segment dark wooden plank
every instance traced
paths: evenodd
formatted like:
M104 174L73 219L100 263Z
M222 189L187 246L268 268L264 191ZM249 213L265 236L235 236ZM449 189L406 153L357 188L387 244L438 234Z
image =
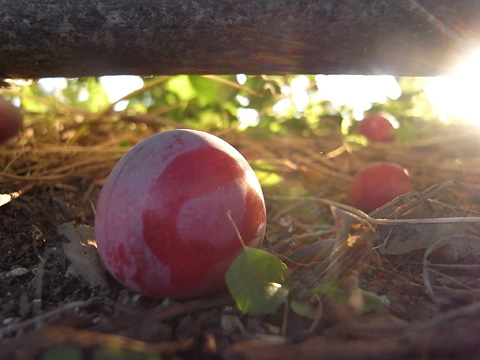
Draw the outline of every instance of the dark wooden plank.
M418 75L435 75L443 73L472 47L480 42L480 0L453 0L261 0L87 0L69 1L47 0L0 0L0 76L14 78L36 78L50 76L76 77L115 74L159 75L164 74L227 74L244 73L251 74L320 73Z

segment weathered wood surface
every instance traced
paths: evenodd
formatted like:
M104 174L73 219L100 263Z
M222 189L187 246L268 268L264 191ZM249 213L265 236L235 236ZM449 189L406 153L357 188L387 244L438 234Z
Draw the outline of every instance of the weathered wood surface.
M472 47L480 42L480 0L472 0L203 0L80 0L76 1L42 0L0 0L0 78L35 78L51 76L77 77L116 74L158 75L163 74L226 74L245 73L249 74L320 73L419 75L429 76L443 73Z

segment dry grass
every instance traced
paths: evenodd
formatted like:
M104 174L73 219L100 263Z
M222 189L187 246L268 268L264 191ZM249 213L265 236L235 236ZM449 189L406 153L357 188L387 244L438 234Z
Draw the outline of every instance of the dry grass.
M354 266L358 280L363 288L385 296L391 304L386 313L348 322L332 325L325 311L320 311L305 327L301 337L290 319L283 319L283 329L293 328L282 342L282 346L303 337L321 337L322 344L328 336L342 342L354 337L366 357L374 356L359 342L382 339L387 341L378 349L391 358L406 356L418 357L422 350L400 351L397 342L420 330L431 337L434 329L457 323L460 329L470 326L469 319L479 318L480 284L478 280L480 273L480 228L478 222L468 223L460 219L478 216L476 210L480 209L480 131L469 128L438 128L433 136L406 144L374 144L362 146L342 138L339 133L320 133L308 136L297 134L280 135L268 134L262 138L248 136L244 133L232 130L214 133L234 145L259 170L279 175L281 180L273 185L264 187L269 221L265 247L282 256L294 271L294 283L299 294L320 283L329 274L328 263L332 257L318 246L319 242L336 240L344 229L332 219L331 206L342 209L373 230L373 234L359 265ZM67 187L72 179L92 178L92 186L101 186L114 164L131 146L157 130L182 126L158 117L127 117L119 119L107 114L102 119L88 114L69 114L60 115L66 118L84 118L82 122L54 121L31 117L31 127L26 129L21 140L0 149L0 188L2 193L20 196L27 191L50 184ZM353 173L373 161L393 161L408 168L415 189L420 193L391 204L368 217L348 206L347 189ZM257 341L254 345L232 344L224 354L227 359L240 355L253 359L271 345ZM422 227L416 219L457 218L453 225L447 220L439 224ZM310 342L290 348L305 352L313 358L318 349ZM349 351L331 347L338 358L362 358ZM380 223L374 219L410 219L411 224ZM385 250L385 243L404 242L394 254ZM439 347L431 344L426 358L434 356ZM316 298L311 302L319 307L323 300ZM277 359L286 357L270 348ZM411 342L412 347L422 347L418 342ZM417 321L427 321L422 328ZM284 349L286 355L292 351ZM453 181L463 184L459 187Z

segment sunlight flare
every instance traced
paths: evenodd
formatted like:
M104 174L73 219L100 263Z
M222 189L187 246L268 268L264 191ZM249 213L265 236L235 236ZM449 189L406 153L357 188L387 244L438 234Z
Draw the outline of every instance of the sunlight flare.
M455 67L450 75L431 78L427 79L424 89L435 110L443 121L455 120L480 125L480 121L478 106L480 91L480 49L476 49Z

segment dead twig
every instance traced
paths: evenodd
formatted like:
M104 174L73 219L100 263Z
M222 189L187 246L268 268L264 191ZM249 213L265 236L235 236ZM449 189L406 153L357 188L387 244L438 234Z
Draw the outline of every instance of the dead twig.
M267 196L271 199L280 200L305 200L309 199L328 205L337 207L346 211L373 225L394 225L417 224L429 224L452 223L480 223L480 217L460 217L438 218L407 219L398 219L374 218L362 211L352 206L324 198L299 196L292 197L284 196Z

